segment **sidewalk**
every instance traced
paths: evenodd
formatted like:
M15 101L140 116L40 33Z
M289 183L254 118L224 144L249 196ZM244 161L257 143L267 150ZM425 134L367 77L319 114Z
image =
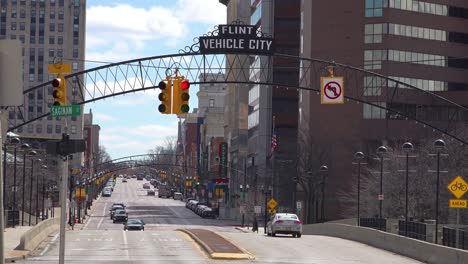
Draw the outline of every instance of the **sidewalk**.
M29 254L29 250L14 250L19 245L21 237L24 233L32 228L32 226L18 226L14 228L5 228L4 237L4 242L5 262L13 262L17 260L23 259Z

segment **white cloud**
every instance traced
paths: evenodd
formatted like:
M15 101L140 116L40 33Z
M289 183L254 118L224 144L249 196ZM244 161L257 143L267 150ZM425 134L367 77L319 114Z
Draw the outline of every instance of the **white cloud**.
M128 4L117 4L113 6L90 6L87 10L87 16L86 55L87 59L94 60L113 62L144 56L141 51L147 46L152 45L156 42L167 46L174 47L178 46L178 41L187 35L193 23L215 24L225 23L226 19L226 8L216 0L178 0L174 7L170 8L154 5L147 8L140 8L132 6Z
M99 123L103 121L114 121L119 120L116 117L109 115L101 113L94 113L93 116L94 120L95 118L95 123Z

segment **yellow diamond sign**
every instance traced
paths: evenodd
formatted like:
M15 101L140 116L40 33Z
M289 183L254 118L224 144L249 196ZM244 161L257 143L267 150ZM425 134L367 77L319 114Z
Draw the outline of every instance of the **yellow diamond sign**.
M267 204L269 208L274 209L278 204L273 198L269 200Z
M468 190L468 185L461 176L457 176L447 187L448 187L449 191L451 191L453 195L455 195L458 199L462 197Z

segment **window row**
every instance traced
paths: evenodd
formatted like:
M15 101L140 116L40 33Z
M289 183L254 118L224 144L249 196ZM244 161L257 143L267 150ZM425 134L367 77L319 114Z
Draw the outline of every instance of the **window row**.
M55 133L58 134L62 133L62 126L57 124L56 126L55 124L55 132L54 129L54 125L50 124L47 124L46 129L46 133L49 134ZM34 132L34 125L32 124L28 124L27 127L27 133L43 133L42 124L36 124L35 126L36 130ZM71 134L75 134L77 133L77 129L76 125L72 125L71 128ZM23 128L21 126L19 129L18 127L18 132L23 132Z
M363 119L385 119L386 117L386 109L382 109L385 108L386 107L386 103L384 102L373 102L374 105L367 104L363 104ZM382 107L384 107L383 108L379 108Z
M39 18L41 19L38 21L44 23L45 14L45 10L41 8L40 10L39 8ZM11 18L18 18L18 12L16 7L12 7L11 12ZM20 8L19 18L24 19L26 18L26 9L22 8L21 10ZM52 9L48 11L49 13L49 19L55 19L56 17L56 11ZM58 12L57 17L60 20L64 20L64 10L60 9ZM37 13L36 9L31 9L30 12L30 17L32 18L36 18Z
M383 8L391 8L434 15L447 16L452 17L463 18L468 19L468 9L466 8L439 4L422 1L414 0L365 0L365 17L379 17L383 15Z
M394 80L410 85L423 90L432 92L437 91L448 91L448 84L447 82L432 80L403 77L389 76ZM391 88L397 87L397 82L385 79L380 77L370 76L364 76L363 91L364 96L380 96L382 93L382 88L390 87ZM398 84L398 88L410 88L403 84Z
M392 61L408 63L412 63L443 67L447 67L448 58L444 56L438 55L396 50L364 50L364 69L381 69L382 61ZM453 67L458 67L454 65Z

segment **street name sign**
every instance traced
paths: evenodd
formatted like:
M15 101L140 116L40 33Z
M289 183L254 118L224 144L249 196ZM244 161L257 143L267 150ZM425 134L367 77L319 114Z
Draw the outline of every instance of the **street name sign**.
M460 199L468 190L468 185L461 176L457 176L453 181L449 183L447 187L449 190L456 198Z
M454 199L450 199L450 200L449 204L450 208L467 208L467 200Z
M344 92L343 77L340 77L334 76L332 77L321 77L321 103L324 104L343 104L344 102Z
M50 111L50 115L53 117L75 116L80 116L81 112L80 105L66 105L64 106L51 106Z
M267 204L270 209L274 209L278 204L275 200L276 199L271 198L268 202Z

